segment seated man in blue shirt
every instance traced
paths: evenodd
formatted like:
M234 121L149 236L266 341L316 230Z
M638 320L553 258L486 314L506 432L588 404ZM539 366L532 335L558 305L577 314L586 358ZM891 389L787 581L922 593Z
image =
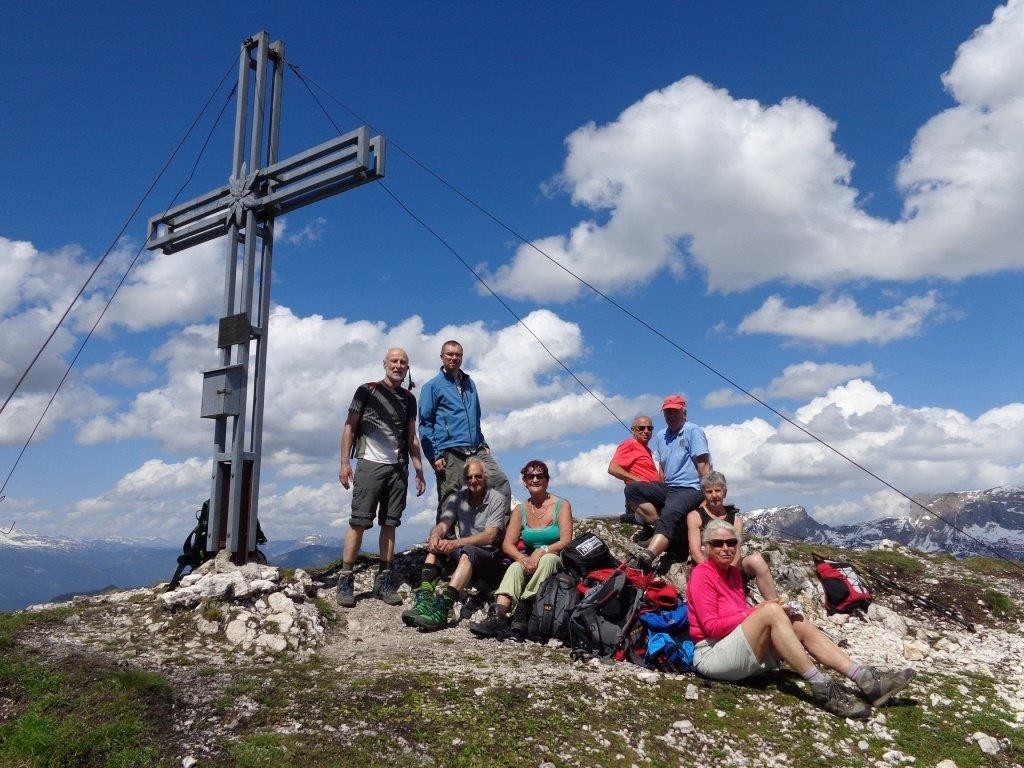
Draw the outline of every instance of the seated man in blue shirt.
M675 394L664 398L662 409L667 428L656 433L649 446L658 465L661 481L633 483L627 486L626 493L627 504L636 510L637 518L655 529L646 549L641 549L635 554L642 567L650 567L655 559L667 550L672 543L686 541L686 515L700 505L703 499L700 480L711 469L711 459L706 436L703 429L687 421L686 401L681 395Z

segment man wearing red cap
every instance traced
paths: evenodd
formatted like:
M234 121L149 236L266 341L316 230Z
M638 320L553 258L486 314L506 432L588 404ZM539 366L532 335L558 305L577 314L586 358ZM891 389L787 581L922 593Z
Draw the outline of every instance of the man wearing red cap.
M627 504L635 510L638 518L655 529L646 549L636 553L641 565L648 566L674 542L685 541L685 522L687 514L698 507L703 499L700 480L712 467L707 439L703 429L687 421L686 401L681 395L673 394L664 399L662 409L667 428L656 433L650 444L653 455L659 466L661 482L630 483L626 489Z

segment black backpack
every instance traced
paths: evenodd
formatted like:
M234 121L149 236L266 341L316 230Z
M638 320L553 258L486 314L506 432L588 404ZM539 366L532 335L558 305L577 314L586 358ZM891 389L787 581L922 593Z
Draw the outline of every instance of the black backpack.
M534 641L544 643L551 639L566 640L569 635L569 619L580 598L576 577L563 571L552 575L544 581L536 596L528 623L527 638Z
M620 569L615 569L608 578L590 587L573 610L569 622L569 644L573 659L593 657L608 657L625 658L624 648L640 609L643 593L629 582L625 573Z
M592 533L581 533L572 540L566 548L562 551L561 556L564 569L579 580L594 570L616 566L617 562L612 556L607 544L599 537Z
M216 552L207 552L206 545L209 522L209 511L210 499L206 499L200 510L195 513L197 524L187 536L182 546L182 554L177 557L177 567L165 591L173 591L179 584L186 568L191 572L215 556ZM255 559L257 563L267 564L267 558L258 547L268 541L257 519L257 547L255 551Z

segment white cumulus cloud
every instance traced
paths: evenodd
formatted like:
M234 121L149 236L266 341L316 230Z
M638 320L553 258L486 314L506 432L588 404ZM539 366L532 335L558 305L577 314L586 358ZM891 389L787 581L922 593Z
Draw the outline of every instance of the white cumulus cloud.
M919 335L926 321L943 311L944 307L937 292L931 291L924 295L910 297L894 307L868 314L862 311L854 299L848 296L832 297L824 296L814 305L790 307L782 297L774 295L766 299L762 306L744 318L738 326L739 333L780 335L790 340L809 343L848 345L861 342L884 344L900 339Z
M958 103L921 126L895 178L905 203L901 219L892 222L869 215L858 204L859 191L850 184L853 164L834 143L835 123L818 108L794 96L772 105L739 98L692 75L646 95L606 125L586 124L566 138L568 153L558 183L592 214L566 233L539 238L534 244L604 291L630 290L645 284L663 270L679 276L690 262L703 272L712 291L742 290L775 279L827 287L856 279L914 280L926 277L953 279L1024 267L1021 239L1024 204L1024 86L1020 62L1024 58L1024 2L1012 0L960 48L943 82ZM580 292L580 286L526 244L492 274L497 289L510 296L541 301L569 300Z
M811 360L785 367L780 375L772 379L766 387L757 387L750 389L751 393L762 400L770 401L776 399L805 399L822 394L835 385L844 383L854 378L870 378L876 374L874 367L870 362L857 364L816 363ZM738 404L749 404L753 402L750 398L734 389L719 389L711 392L703 399L702 404L705 408L715 408Z

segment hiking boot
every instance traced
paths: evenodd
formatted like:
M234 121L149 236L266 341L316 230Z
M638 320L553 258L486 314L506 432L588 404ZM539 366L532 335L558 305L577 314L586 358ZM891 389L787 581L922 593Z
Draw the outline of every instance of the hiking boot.
M509 617L505 614L498 615L496 606L492 604L489 609L486 618L480 622L473 622L468 625L469 631L476 636L482 638L494 638L499 640L503 640L509 636L510 626Z
M412 617L413 625L424 631L436 631L447 627L451 619L454 599L447 595L439 595L423 602Z
M341 571L338 578L337 597L337 602L340 607L350 608L355 607L356 603L354 592L354 573L351 571Z
M645 548L640 548L633 553L633 557L637 568L648 571L653 569L654 562L658 556L650 550Z
M529 622L532 612L534 600L532 599L518 601L516 608L512 615L510 629L512 639L522 642L527 638Z
M618 517L618 521L620 524L641 525L641 523L632 511L625 511Z
M414 618L424 603L434 598L437 582L423 582L413 593L414 604L408 609L402 612L401 617L404 624L411 627L415 625Z
M871 707L865 703L854 700L846 691L830 679L824 684L811 686L812 698L816 704L824 710L839 717L855 719L867 719L870 715Z
M639 528L631 537L631 541L640 546L646 546L654 536L655 532L654 527L642 522L638 522Z
M905 688L916 675L916 670L908 668L895 672L882 670L875 667L864 667L855 682L872 706L881 706L888 702L892 696Z
M402 604L403 599L396 589L392 581L392 571L390 569L378 572L374 583L372 595L378 599L389 605L396 606Z

